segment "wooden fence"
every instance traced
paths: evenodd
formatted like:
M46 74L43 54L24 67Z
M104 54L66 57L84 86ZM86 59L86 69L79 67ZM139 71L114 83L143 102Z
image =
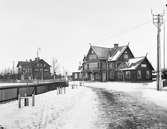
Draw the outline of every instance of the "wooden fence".
M54 82L38 84L31 84L17 85L1 86L0 89L0 103L7 101L18 99L18 95L24 96L26 94L27 96L31 96L34 92L35 95L44 93L49 91L56 90L59 86L59 88L66 87L68 86L68 82L62 81L58 82Z

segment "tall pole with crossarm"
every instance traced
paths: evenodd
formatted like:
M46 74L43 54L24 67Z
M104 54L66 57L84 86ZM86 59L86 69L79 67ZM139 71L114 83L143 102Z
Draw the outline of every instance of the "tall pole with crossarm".
M153 14L152 12L153 18L153 23L157 28L157 90L160 90L162 84L161 71L161 51L160 38L161 26L163 23L163 15L161 14Z

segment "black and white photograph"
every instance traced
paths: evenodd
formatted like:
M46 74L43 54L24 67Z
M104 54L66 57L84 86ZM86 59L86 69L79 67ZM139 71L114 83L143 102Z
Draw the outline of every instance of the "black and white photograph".
M0 100L0 129L167 129L167 29L167 0L0 0Z

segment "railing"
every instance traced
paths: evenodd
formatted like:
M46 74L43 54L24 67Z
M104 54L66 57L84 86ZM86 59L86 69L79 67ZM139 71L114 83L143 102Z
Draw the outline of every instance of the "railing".
M19 95L24 96L26 94L27 96L31 96L34 92L35 95L44 93L49 91L56 90L59 86L59 88L63 87L67 87L68 86L68 82L62 81L58 81L60 82L48 82L36 84L31 84L33 83L27 84L15 85L1 86L0 89L0 103L7 101L18 99L18 97Z

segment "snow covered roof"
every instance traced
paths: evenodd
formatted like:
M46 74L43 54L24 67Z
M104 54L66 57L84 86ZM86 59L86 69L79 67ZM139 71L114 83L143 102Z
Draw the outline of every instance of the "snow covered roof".
M93 46L91 46L94 51L98 57L99 58L103 58L107 59L109 54L110 49L105 47Z
M144 56L142 57L138 57L127 60L129 61L125 63L128 64L124 66L126 67L119 69L122 70L135 70L143 61L146 57Z
M97 46L91 46L91 47L94 51L98 57L98 58L107 59L110 61L114 61L118 59L127 47L128 46L120 46L112 48L101 47Z
M120 57L127 47L128 46L119 46L121 47L111 48L110 51L110 55L108 59L108 61L115 61Z

